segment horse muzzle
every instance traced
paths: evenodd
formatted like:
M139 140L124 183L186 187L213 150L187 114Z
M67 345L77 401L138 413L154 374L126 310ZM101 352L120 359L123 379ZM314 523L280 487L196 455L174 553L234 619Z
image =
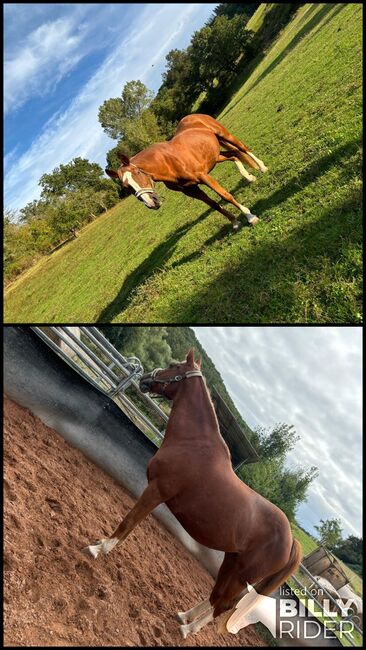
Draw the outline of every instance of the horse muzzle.
M152 205L150 201L148 202L146 201L142 198L143 201L148 208L151 209L157 210L158 209L161 207L161 204L157 196L155 195L150 195L149 199L150 198L152 200L153 204Z
M139 382L139 387L141 392L143 393L147 393L151 391L151 388L154 382L152 376L151 378L151 373L147 373L149 374L144 374L141 378Z
M153 190L149 188L144 188L139 190L135 194L136 198L144 203L147 208L151 209L158 209L162 206L157 196Z

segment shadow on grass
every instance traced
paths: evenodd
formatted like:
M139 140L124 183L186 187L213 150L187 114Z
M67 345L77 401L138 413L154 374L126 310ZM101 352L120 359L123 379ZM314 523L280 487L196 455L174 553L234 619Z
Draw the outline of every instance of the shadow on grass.
M175 246L180 239L194 226L205 219L210 213L212 209L208 209L195 220L185 224L173 233L168 236L162 243L158 245L142 263L127 276L119 292L109 305L105 307L95 322L103 323L110 322L127 307L132 297L132 292L158 269L160 269L170 258L174 252Z
M312 163L295 177L291 178L284 186L277 190L267 197L258 201L251 207L251 211L255 214L261 215L264 211L269 210L284 202L297 193L301 191L308 185L329 170L332 166L341 164L342 161L356 153L361 145L360 141L355 140L339 147L330 154L325 155ZM192 252L191 254L178 260L172 264L172 269L195 260L202 256L204 249L212 244L229 236L238 236L232 231L231 224L226 224L218 232L204 242L199 251ZM240 180L232 192L234 193L238 190L243 190L243 184Z
M249 206L253 214L260 216L263 212L271 209L287 200L299 192L303 191L303 189L329 170L334 165L341 166L344 164L344 160L357 152L361 145L361 140L354 140L338 147L331 152L314 161L307 167L297 175L288 180L285 185L281 187L267 197L259 200L253 205ZM240 180L232 191L233 193L243 190L243 185Z
M174 301L174 317L177 323L236 323L240 324L299 323L360 323L355 314L361 310L362 289L353 287L349 296L345 290L345 284L356 285L359 279L359 267L352 261L345 261L342 269L341 286L331 280L334 265L349 259L346 253L362 246L360 194L352 190L346 199L327 210L323 209L317 221L305 224L287 236L268 242L257 242L253 250L244 252L232 265L185 302ZM164 318L170 322L169 314Z
M303 37L316 27L325 16L329 14L327 22L330 19L335 17L346 5L342 3L333 3L329 4L326 4L318 10L316 14L311 17L305 24L295 35L291 41L287 45L284 49L260 75L248 89L247 92L251 91L254 88L270 73L274 70L281 61L290 53ZM312 14L317 5L315 4L309 9Z

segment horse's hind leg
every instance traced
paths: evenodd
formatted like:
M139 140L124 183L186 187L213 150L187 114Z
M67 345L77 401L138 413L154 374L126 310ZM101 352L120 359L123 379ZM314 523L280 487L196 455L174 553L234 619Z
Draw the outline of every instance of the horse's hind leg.
M233 608L241 599L248 587L255 579L257 569L253 566L243 574L243 557L245 564L246 554L240 553L226 553L214 587L210 596L210 601L213 607L213 614L215 618L226 612L220 619L218 623L218 632L227 632L226 626L226 622L233 612Z
M234 150L230 152L221 152L218 158L217 163L228 161L233 161L238 168L240 173L244 178L250 182L256 181L256 177L248 172L243 165L238 156L238 155L234 154Z
M237 154L240 160L247 163L252 167L259 170L264 173L269 170L265 165L260 159L256 157L247 145L243 143L239 140L224 127L220 124L221 130L217 133L217 137L220 143L224 145L228 144L231 145L237 149Z
M100 552L107 554L118 544L125 540L126 538L139 523L151 513L153 509L166 500L161 495L154 480L147 487L140 497L135 505L108 539L102 539L94 545L90 545L81 550L90 554L96 559Z

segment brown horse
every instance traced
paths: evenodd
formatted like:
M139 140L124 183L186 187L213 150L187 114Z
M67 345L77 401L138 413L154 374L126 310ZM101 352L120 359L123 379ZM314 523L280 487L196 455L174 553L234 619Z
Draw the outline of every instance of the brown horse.
M241 226L240 222L230 213L209 197L198 185L203 184L215 191L218 195L238 208L246 217L250 225L255 225L258 221L258 217L252 214L249 209L241 204L214 179L209 174L216 164L225 161L233 161L237 166L241 174L250 182L257 179L248 173L242 163L246 163L250 166L263 172L267 172L267 167L251 151L248 146L237 139L220 123L209 115L194 114L184 117L179 123L175 135L170 141L154 144L130 158L119 153L121 164L117 171L105 170L110 177L119 179L124 186L132 189L138 199L142 200L148 208L159 209L161 204L154 190L154 183L161 180L170 189L182 192L188 196L201 200L224 215L232 222L234 230L238 230ZM220 151L221 146L225 149Z
M224 551L225 555L213 590L208 598L188 611L177 614L183 636L196 632L215 617L235 606L248 583L254 585L257 593L266 595L282 584L288 576L295 572L300 561L300 545L292 537L289 521L281 510L243 483L232 470L229 450L220 433L215 411L200 369L200 362L194 362L194 352L190 349L184 362L171 364L166 370L157 369L141 378L140 387L142 391L165 395L173 404L162 445L149 463L147 471L148 485L134 506L110 537L84 549L96 558L100 552L107 553L126 538L136 526L160 504L165 503L184 528L197 542L213 549Z

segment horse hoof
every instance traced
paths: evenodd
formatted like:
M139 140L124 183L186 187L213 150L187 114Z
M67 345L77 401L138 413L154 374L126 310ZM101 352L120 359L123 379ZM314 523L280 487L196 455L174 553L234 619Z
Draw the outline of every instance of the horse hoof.
M185 615L185 612L177 612L176 617L177 620L182 624L186 624L187 622Z
M233 222L233 228L234 232L238 232L242 227L242 223L238 221L234 221L236 222Z
M258 179L253 175L249 175L250 176L246 179L251 183L252 182L254 182Z
M257 216L253 215L248 215L248 222L250 226L254 226L259 222L259 218Z
M185 639L186 639L189 633L189 630L186 628L189 627L185 625L181 625L180 628L180 632L184 640Z
M91 555L95 560L97 558L102 549L102 542L99 542L98 544L92 545L87 546L81 549L82 552L87 555Z
M268 167L264 166L262 167L261 168L261 172L264 173L268 172Z

